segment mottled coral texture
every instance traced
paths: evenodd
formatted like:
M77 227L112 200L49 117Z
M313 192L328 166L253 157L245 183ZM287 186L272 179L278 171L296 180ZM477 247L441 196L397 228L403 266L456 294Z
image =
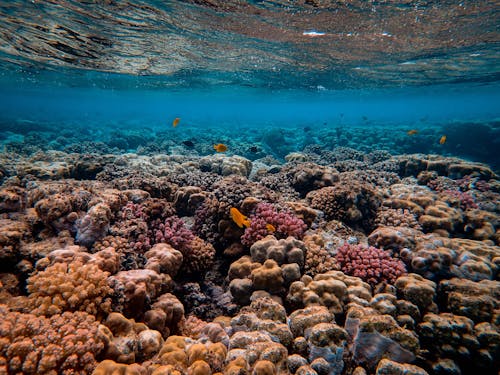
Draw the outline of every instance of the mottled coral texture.
M392 258L389 252L371 246L367 247L359 245L344 244L337 251L336 257L341 267L341 270L347 274L358 277L371 284L377 284L381 282L393 283L400 276L406 273L406 269L404 263L398 259Z
M104 347L104 339L98 334L99 324L94 317L85 312L68 312L47 317L8 311L4 306L0 305L0 314L2 318L0 322L0 373L9 374L17 373L39 375L54 375L58 374L69 375L78 374L85 375L90 374L96 365L96 359Z
M452 158L423 155L392 156L387 152L362 152L345 146L333 149L309 143L301 153L288 154L285 164L267 155L257 140L256 153L247 150L254 146L231 141L230 150L252 156L254 161L230 154L201 157L183 156L185 133L174 132L178 138L172 139L160 132L161 143L144 144L140 155L40 153L31 157L0 154L0 331L0 374L191 375L377 375L473 374L496 375L500 366L499 302L500 183L488 167ZM348 144L370 129L357 132L349 128L319 131L328 142ZM230 219L230 207L234 207L250 218L250 228L240 228ZM125 145L149 140L132 129L115 143ZM211 146L197 141L189 151L194 155L212 152ZM91 142L69 148L75 150L111 150ZM167 148L172 155L161 154Z
M45 270L37 272L28 279L27 289L29 293L28 300L34 314L50 316L67 311L83 311L98 316L110 312L111 308L111 295L114 291L108 286L107 279L109 273L101 271L97 265L91 264L84 265L79 262L68 263L56 263L46 268Z
M301 238L307 226L303 221L294 215L291 211L283 209L279 210L273 205L269 203L258 203L254 212L250 217L250 226L244 230L246 231L241 238L241 242L246 246L250 246L257 241L263 238L269 234L273 235L277 238L285 238L289 236Z
M310 203L311 207L321 210L325 213L326 219L331 220L333 219L342 221L350 225L368 230L373 227L377 211L381 203L381 193L375 188L367 184L363 184L353 180L352 183L346 184L340 183L317 190L312 191L307 194L307 198Z

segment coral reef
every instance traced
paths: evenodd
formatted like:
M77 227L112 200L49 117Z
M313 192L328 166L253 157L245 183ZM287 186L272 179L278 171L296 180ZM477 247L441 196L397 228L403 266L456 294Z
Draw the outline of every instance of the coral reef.
M50 317L39 316L10 311L0 304L0 313L2 317L0 328L0 371L5 373L44 374L91 374L97 363L97 358L104 348L105 344L104 339L99 333L99 324L92 315L84 312L66 312L62 314L55 314Z
M233 146L227 154L209 155L209 144L161 136L161 145L133 130L103 144L89 139L78 144L59 145L59 151L44 151L39 143L27 147L9 146L14 155L0 154L0 328L0 374L98 374L190 375L277 374L283 375L412 374L469 374L478 369L486 375L498 373L500 353L500 249L500 183L490 167L456 158L418 154L394 156L382 150L351 148L345 128L335 132L319 130L329 140L341 140L345 146L334 148L309 142L302 152L291 153L287 144L276 154L266 155L269 142L289 137L273 131L255 145ZM248 225L239 226L231 219L230 208L235 208L248 218ZM140 154L116 152L132 145L140 150ZM90 155L70 154L60 150L93 151Z
M340 265L342 271L348 275L358 277L373 285L377 284L381 282L392 283L400 276L406 273L406 269L403 262L397 259L392 258L389 252L373 247L365 247L358 245L345 244L337 250L336 258Z

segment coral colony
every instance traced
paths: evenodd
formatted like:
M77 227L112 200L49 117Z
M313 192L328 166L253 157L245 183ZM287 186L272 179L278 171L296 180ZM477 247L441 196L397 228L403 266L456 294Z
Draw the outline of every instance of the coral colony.
M0 374L80 374L217 375L470 374L473 368L484 374L496 374L500 364L499 202L500 182L489 167L455 158L417 154L394 156L377 150L366 154L343 146L323 154L320 148L310 147L302 153L288 154L283 164L270 157L252 161L239 155L216 153L210 156L113 154L94 152L91 158L63 151L1 154L0 219Z

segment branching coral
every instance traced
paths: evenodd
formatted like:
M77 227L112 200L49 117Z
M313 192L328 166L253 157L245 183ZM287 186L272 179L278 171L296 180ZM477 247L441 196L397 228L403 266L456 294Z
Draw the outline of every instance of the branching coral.
M98 316L111 311L111 295L113 291L107 284L107 278L109 273L101 271L97 265L93 264L82 265L80 262L73 262L69 264L63 263L57 263L48 267L43 271L37 272L28 279L27 289L30 294L28 300L34 314L50 316L67 311L83 311Z
M406 269L404 263L398 259L392 258L389 252L373 247L365 247L358 245L345 244L338 249L336 258L341 266L342 271L349 275L356 276L373 285L382 282L387 282L392 284L398 277L406 273Z
M10 312L0 305L0 314L2 318L0 322L0 373L18 373L38 375L51 375L55 374L72 375L85 375L91 373L96 364L96 358L104 348L104 339L98 332L99 324L92 315L82 312L66 312L61 315L57 314L49 318L32 314L26 314L15 312Z
M245 234L241 237L241 241L245 246L250 246L257 241L263 238L269 234L273 234L277 238L285 238L289 236L301 238L304 232L307 227L303 221L287 210L279 210L271 204L267 203L260 203L256 205L254 214L250 216L250 226L245 229Z

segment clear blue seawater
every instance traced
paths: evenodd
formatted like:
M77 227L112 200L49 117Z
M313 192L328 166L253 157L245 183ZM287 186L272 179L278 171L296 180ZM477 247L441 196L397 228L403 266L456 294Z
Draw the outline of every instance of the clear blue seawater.
M299 151L307 144L317 143L325 147L345 146L364 149L386 149L394 153L439 153L499 165L500 107L498 13L493 1L438 2L310 1L292 3L283 1L140 1L136 2L38 1L0 1L1 31L0 38L0 142L26 142L26 135L68 129L99 129L91 135L92 141L108 142L115 132L140 131L152 142L157 134L166 132L178 140L195 136L197 142L215 142L225 134L225 141L262 144L260 137L248 138L237 129L255 129L255 135L277 128L288 132L288 148L274 154L280 158L287 151ZM340 144L322 143L324 131L340 128L359 129ZM65 149L69 143L62 141L47 148ZM136 151L136 145L127 145L115 151ZM174 130L171 125L175 117L181 117L180 125ZM438 148L441 135L447 135L447 142ZM419 132L410 138L406 132L413 129Z

